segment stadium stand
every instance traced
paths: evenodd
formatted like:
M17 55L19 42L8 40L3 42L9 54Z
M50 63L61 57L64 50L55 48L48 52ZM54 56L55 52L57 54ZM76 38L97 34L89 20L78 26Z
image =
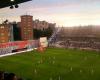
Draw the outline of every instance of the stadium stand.
M74 27L68 28L62 27L58 29L57 28L55 32L50 39L50 43L48 43L52 45L50 46L56 47L69 48L80 49L93 50L100 51L100 37L98 36L100 36L99 32L100 34L100 29L97 28L99 27L95 27L91 26L93 27L89 26L85 26L87 27Z
M55 43L57 39L56 40L57 36L57 35L61 29L62 28L59 27L55 28L55 29L52 35L49 39L49 41L48 39L49 46L51 46Z

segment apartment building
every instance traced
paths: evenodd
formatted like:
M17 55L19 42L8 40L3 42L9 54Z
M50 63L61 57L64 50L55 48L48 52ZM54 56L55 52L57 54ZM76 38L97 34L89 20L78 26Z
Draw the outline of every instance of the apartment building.
M21 31L21 39L24 40L32 40L33 38L33 16L28 15L24 15L22 16L21 17L21 22L19 23Z
M8 41L12 40L10 38L10 24L0 24L0 43L10 42Z

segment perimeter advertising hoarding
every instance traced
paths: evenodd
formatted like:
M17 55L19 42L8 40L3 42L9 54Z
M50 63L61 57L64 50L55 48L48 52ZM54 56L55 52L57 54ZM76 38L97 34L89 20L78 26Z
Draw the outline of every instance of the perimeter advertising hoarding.
M48 44L47 37L40 37L40 46L44 47L48 47Z
M11 47L15 47L15 45L18 49L25 48L27 44L27 41L17 41L15 42L10 42L4 43L0 43L0 48L4 48Z

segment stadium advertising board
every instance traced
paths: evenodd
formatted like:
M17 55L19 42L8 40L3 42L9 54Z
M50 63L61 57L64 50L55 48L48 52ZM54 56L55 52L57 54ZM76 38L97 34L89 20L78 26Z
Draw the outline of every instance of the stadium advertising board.
M48 44L47 37L40 37L40 46L44 47L48 47Z

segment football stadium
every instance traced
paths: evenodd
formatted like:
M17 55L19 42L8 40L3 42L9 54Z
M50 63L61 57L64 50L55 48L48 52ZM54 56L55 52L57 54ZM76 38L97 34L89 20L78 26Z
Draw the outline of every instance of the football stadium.
M100 2L99 0L0 0L0 80L100 80L100 15L100 7L98 3ZM66 25L64 26L61 25Z

